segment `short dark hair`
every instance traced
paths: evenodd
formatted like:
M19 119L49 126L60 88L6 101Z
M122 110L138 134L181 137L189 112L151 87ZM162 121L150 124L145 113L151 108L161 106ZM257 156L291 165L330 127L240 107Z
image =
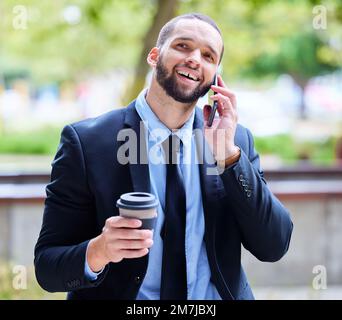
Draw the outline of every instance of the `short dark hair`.
M187 13L189 14L185 14L178 16L177 16L167 22L162 28L159 33L156 45L159 48L163 46L166 41L170 36L174 30L175 26L176 26L177 22L183 19L195 19L203 21L207 23L216 29L222 38L222 35L222 34L219 28L213 19L206 15L199 13ZM219 61L220 63L222 58L224 50L224 43L222 49L222 50ZM222 39L222 43L223 43L223 39Z

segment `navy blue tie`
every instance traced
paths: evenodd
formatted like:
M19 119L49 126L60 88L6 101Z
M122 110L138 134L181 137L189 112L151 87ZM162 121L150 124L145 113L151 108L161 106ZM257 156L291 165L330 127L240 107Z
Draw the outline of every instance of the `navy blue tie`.
M187 300L187 284L186 267L185 244L186 208L186 199L182 175L178 164L177 150L180 151L181 145L181 140L175 135L170 135L168 139L164 142L164 146L166 158L167 170L166 184L165 203L165 219L161 234L163 241L163 249L162 268L160 300Z

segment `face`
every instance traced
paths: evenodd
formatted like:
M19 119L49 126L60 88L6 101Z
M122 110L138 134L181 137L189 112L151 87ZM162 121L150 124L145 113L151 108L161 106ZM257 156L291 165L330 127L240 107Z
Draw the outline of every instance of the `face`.
M199 98L207 93L213 81L214 76L218 66L223 45L221 37L217 30L205 22L194 19L183 19L178 22L172 34L163 46L159 52L159 56L156 65L156 80L169 96L173 97L177 101L184 103L191 103L196 102Z

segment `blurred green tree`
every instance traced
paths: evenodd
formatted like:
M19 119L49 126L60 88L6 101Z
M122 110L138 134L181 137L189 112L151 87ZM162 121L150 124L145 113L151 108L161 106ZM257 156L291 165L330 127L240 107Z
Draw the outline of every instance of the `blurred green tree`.
M342 67L342 2L338 0L319 1L315 0L281 1L249 0L244 1L234 0L219 0L210 2L206 1L191 0L183 3L182 10L194 9L211 15L219 25L223 33L225 44L225 55L222 61L225 79L253 79L258 80L273 77L286 73L292 76L302 90L302 96L299 116L305 118L304 88L312 77L336 70ZM326 21L319 20L325 17Z
M259 46L249 63L242 68L241 74L250 77L258 78L270 75L289 74L294 79L301 89L302 94L299 115L302 119L306 117L304 94L304 90L308 82L312 77L337 70L342 67L342 35L341 28L342 6L340 2L336 1L327 1L327 5L317 7L309 5L317 2L309 0L306 4L303 0L302 3L297 3L296 11L292 11L288 4L284 5L283 11L288 13L285 23L282 19L280 23L273 19L269 25L273 27L268 32L265 38L266 25L255 31L257 38L260 42ZM261 20L265 15L265 9L277 13L273 3L264 7L257 18L258 24L263 23ZM305 12L308 13L311 7L312 16L304 15ZM270 40L276 45L271 45ZM276 14L275 19L280 17ZM323 22L321 19L327 19ZM287 31L283 33L282 29Z
M144 34L151 20L154 7L154 0L143 1L139 0L122 1L118 0L76 0L71 3L67 0L61 0L56 2L32 0L24 0L20 2L20 6L27 10L28 18L26 29L15 28L14 22L18 15L16 9L19 3L15 0L9 0L0 3L1 20L2 26L0 36L0 73L9 73L16 69L25 69L30 71L33 79L37 84L53 81L60 81L81 78L88 74L102 73L117 67L131 68L133 62L139 58L139 50Z
M319 2L315 0L282 1L278 0L215 0L211 1L191 0L132 0L128 1L112 0L74 0L72 4L67 0L53 2L33 0L21 0L20 5L27 9L28 14L27 29L15 28L14 21L18 16L16 0L7 0L0 3L1 26L0 41L0 75L18 70L29 70L35 83L84 78L85 75L101 73L119 67L132 71L134 78L124 95L126 102L134 98L144 84L144 80L149 69L146 60L147 53L154 44L161 26L174 15L194 11L201 12L214 18L222 30L226 49L222 62L223 76L229 82L233 79L259 79L286 73L290 74L303 89L310 77L340 68L342 56L342 2L338 0L325 0L320 3L327 11L327 29L316 30L312 24L315 17L314 8ZM301 108L301 116L305 114L304 108Z
M179 2L178 0L157 0L157 8L154 15L152 23L149 28L144 37L143 42L143 48L137 63L132 84L129 85L127 90L123 96L123 100L127 103L136 97L142 89L145 84L146 76L149 70L149 67L146 61L146 58L151 48L155 46L159 32L165 23L175 16L178 8Z

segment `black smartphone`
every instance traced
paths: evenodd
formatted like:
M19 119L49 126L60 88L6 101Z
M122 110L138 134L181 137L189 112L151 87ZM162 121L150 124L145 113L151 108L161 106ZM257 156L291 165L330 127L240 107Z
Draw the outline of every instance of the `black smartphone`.
M208 119L207 126L210 127L211 127L214 119L217 108L217 101L214 101L212 107L211 112ZM217 75L216 73L213 81L213 85L217 86L218 81L217 79Z

